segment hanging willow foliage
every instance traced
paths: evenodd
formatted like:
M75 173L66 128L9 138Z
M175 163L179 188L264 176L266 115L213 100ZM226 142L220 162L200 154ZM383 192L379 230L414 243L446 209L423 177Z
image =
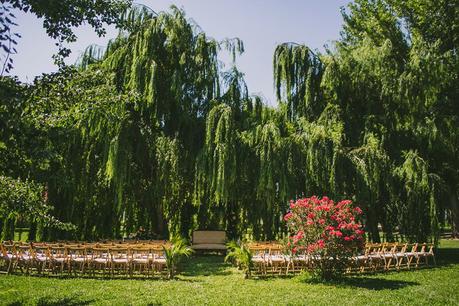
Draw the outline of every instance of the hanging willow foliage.
M436 206L430 207L436 203L431 201L432 183L429 176L427 163L414 151L409 151L404 154L405 160L402 165L393 170L402 182L405 196L400 203L400 208L401 218L400 216L401 231L408 236L411 241L425 241L428 233L432 231L431 226L431 220L436 220Z
M318 114L320 114L322 105L321 92L319 89L323 72L323 65L319 58L306 46L287 43L277 46L274 55L273 67L276 95L279 101L285 101L288 106L288 117L292 120L302 116L308 119L315 119Z
M220 104L212 109L209 113L206 128L205 154L208 161L208 174L210 193L216 204L225 204L230 201L236 179L236 163L235 154L236 140L231 108L224 104Z
M390 239L393 238L392 233L394 227L396 223L387 216L395 213L389 197L390 193L391 187L386 185L391 181L391 170L388 156L381 147L380 141L374 134L368 133L365 138L365 143L361 147L353 149L347 154L354 168L355 174L356 195L356 199L364 209L367 219L366 221L371 240L379 241L379 234L378 223L382 224L385 232Z
M304 170L305 172L305 192L317 194L329 194L333 195L336 192L334 187L336 179L335 175L336 171L338 154L341 154L342 130L342 123L338 121L328 121L322 118L315 122L308 122L305 118L301 118L298 122L299 128L294 140L301 149Z

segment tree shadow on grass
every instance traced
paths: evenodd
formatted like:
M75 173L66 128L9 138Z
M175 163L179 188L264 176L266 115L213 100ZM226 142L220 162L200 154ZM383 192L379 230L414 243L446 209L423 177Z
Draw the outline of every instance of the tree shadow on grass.
M67 297L59 298L47 296L48 297L43 297L39 298L36 304L38 306L78 306L89 305L95 302L93 301L95 300L83 300L77 297ZM17 301L15 302L9 303L8 306L16 306L29 304L22 301Z
M346 288L346 287L353 288L359 288L378 291L381 290L396 290L411 286L421 285L417 282L385 279L382 278L361 276L355 277L350 276L348 277L345 276L341 278L333 280L321 280L313 277L306 273L307 274L293 275L271 275L260 277L253 277L249 280L258 281L267 281L280 278L285 279L290 279L307 284L318 284Z
M439 267L450 266L455 264L459 264L459 248L440 248L436 250L436 251L437 266Z
M417 286L421 284L414 281L396 280L378 277L366 276L343 276L339 278L330 280L323 280L316 278L306 272L305 274L296 275L296 280L303 283L312 284L318 284L331 286L343 288L362 289L372 290L376 291L385 290L397 290L402 289L406 287L413 286Z
M364 277L350 277L348 278L344 278L334 282L330 282L330 284L333 284L339 287L345 287L358 288L378 291L381 290L398 290L407 287L421 285L417 282L398 280L394 280L378 278Z
M23 274L15 274L17 275L24 276L32 278L55 279L64 281L77 279L84 280L91 280L103 282L120 281L135 281L144 282L167 281L171 281L167 277L165 272L160 275L157 274L153 276L146 276L137 274L133 276L125 275L118 275L113 276L107 275L103 276L102 274L90 275L62 275L44 274L40 274L34 273L25 275ZM201 280L193 279L184 279L177 277L171 280L176 280L186 282L201 282ZM180 271L177 276L184 275Z
M182 267L182 271L181 275L186 276L211 276L218 275L220 276L229 275L233 273L227 269L231 266L224 262L224 257L216 255L212 255L204 256L200 255L191 257L183 263Z

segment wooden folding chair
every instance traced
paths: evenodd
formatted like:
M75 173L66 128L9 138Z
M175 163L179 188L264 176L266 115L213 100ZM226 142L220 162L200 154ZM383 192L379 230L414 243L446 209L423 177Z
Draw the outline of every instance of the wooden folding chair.
M406 261L406 252L407 244L403 244L397 243L393 250L394 259L393 260L395 260L394 267L396 270L400 270L401 267L405 258ZM393 263L391 262L393 261L391 260L389 264Z
M24 272L23 269L24 267L26 271L26 274L28 274L33 262L33 251L31 247L31 245L18 245L17 247L16 245L17 255L17 266L20 268L21 272Z
M111 263L110 256L110 251L108 248L100 247L95 247L90 249L91 256L89 258L89 265L93 276L95 276L96 271L102 271L102 274L105 278L106 272L110 272L110 267Z
M78 270L81 274L85 274L85 270L88 266L89 265L89 261L87 256L86 247L82 246L70 246L67 248L68 256L68 272L70 275L73 271L76 276Z
M52 272L55 273L61 272L59 273L63 274L64 268L68 268L69 263L68 260L67 252L67 248L61 245L56 246L54 245L49 247L49 258Z
M150 249L151 248L145 247L137 247L135 246L130 248L131 260L131 277L138 268L139 275L140 274L146 273L147 276L149 276L150 272L153 273L153 254Z
M384 267L384 261L382 255L382 245L378 243L370 245L370 250L368 256L369 269L373 270L374 272L379 270L383 265Z
M6 268L7 273L9 274L13 271L14 271L18 261L18 253L15 245L13 244L9 244L3 243L1 244L2 252L2 259L4 260Z
M365 269L369 267L369 254L371 250L371 247L367 245L365 248L364 253L355 255L353 259L355 270L355 272L359 272L361 273L365 272Z
M165 254L163 249L156 245L151 250L153 257L153 263L154 271L156 271L160 274L164 272L167 265Z
M36 271L40 274L46 271L51 268L50 260L49 247L46 245L34 245L33 247L34 251L33 256L33 266L38 270Z
M428 246L425 244L423 244L420 251L416 253L417 260L416 263L416 267L418 267L421 262L422 259L424 259L424 262L425 266L429 266L429 258L432 258L435 266L436 264L435 256L433 251L434 245L432 244Z
M269 251L268 262L268 268L271 268L270 271L273 274L278 272L280 276L283 271L287 271L287 267L288 263L286 258L281 247L275 245L270 247Z
M382 255L384 263L384 270L390 270L393 262L393 268L397 268L397 258L396 254L397 248L397 243L385 243L382 248Z
M116 271L117 271L119 275L122 271L126 275L130 275L130 264L129 249L121 247L118 247L110 249L111 271L112 276L114 276L115 272Z
M266 249L266 247L256 245L258 246L253 246L249 247L250 250L252 254L252 263L254 267L254 273L262 275L266 275L267 271L267 266L268 262L267 260L267 256L269 253L269 249Z
M404 245L397 254L397 258L399 259L398 269L400 269L404 266L408 269L412 268L411 267L412 262L414 258L417 258L417 251L418 245L419 244L416 243L412 244L404 244ZM405 261L404 265L403 261Z
M307 253L306 250L299 250L297 254L293 254L290 258L291 271L295 274L296 272L300 272L306 269L307 269L308 265L309 265L310 257Z

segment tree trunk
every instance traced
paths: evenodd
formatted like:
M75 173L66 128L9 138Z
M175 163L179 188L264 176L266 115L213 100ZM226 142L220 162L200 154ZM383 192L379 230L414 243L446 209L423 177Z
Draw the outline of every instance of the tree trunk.
M452 234L452 238L459 238L459 202L456 194L453 194L451 198L451 220Z
M374 208L368 208L367 211L367 222L366 226L369 236L369 237L372 242L379 243L380 241L380 237L378 228L378 224L374 209Z
M37 226L36 222L32 221L30 221L30 224L28 237L28 241L32 241L31 242L36 240Z
M8 217L5 222L3 227L2 236L2 240L13 240L14 238L15 222L15 218L13 217Z

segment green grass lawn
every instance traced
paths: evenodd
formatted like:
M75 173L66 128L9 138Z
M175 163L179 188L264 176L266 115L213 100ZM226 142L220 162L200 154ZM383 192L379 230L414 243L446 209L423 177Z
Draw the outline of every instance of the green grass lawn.
M320 284L307 282L305 276L297 276L289 278L276 278L244 280L242 272L224 263L221 256L206 256L194 257L185 262L182 273L177 280L170 281L155 279L142 280L138 279L133 280L117 279L112 280L73 278L59 278L11 275L0 275L0 305L36 304L41 305L88 305L92 304L107 305L232 305L404 305L459 305L459 241L449 241L443 240L438 251L436 268L352 277L337 283Z

